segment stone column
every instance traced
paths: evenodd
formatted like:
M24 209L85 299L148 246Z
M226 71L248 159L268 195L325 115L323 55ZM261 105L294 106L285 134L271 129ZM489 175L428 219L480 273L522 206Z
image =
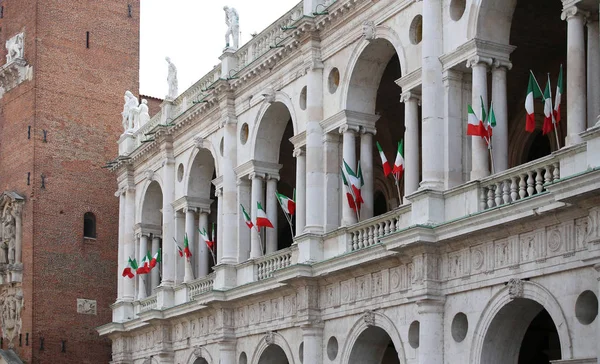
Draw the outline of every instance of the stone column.
M588 34L587 49L587 104L588 108L587 119L587 127L589 128L595 125L598 115L600 115L600 43L599 24L598 20L588 20L587 25Z
M305 232L321 234L323 230L324 184L323 147L322 143L323 135L323 131L320 125L323 114L323 65L321 61L313 58L307 78L307 110L308 118L306 126L306 220ZM317 41L311 41L317 43L312 45L313 49L320 47ZM313 53L312 57L316 57Z
M324 157L325 171L325 195L324 214L325 219L324 224L324 233L337 229L340 225L340 175L339 177L341 164L340 157L340 135L334 132L325 134L323 140L323 144L325 153Z
M340 127L339 132L343 134L343 154L342 169L345 163L356 172L357 166L356 155L355 134L359 129L356 127L345 125ZM349 206L344 192L344 198L342 212L342 226L348 226L357 223L357 217L355 212Z
M303 363L323 363L323 326L309 325L301 327L303 335Z
M306 158L304 150L301 148L295 148L293 154L296 159L296 197L295 230L295 235L298 236L303 233L306 221Z
M182 249L184 248L185 227L185 215L182 210L175 212L175 227L174 232L177 242ZM175 284L179 284L183 282L185 277L185 272L186 268L189 264L188 259L184 256L182 257L176 256L176 273Z
M463 111L465 106L462 97L462 89L463 73L455 70L449 69L444 72L443 77L445 95L444 100L445 123L444 130L445 140L444 147L446 151L445 160L445 188L448 189L463 183L463 173L462 155L463 151L462 144L463 136L466 132L464 127L465 119L463 116Z
M117 284L118 292L117 297L117 301L121 300L123 296L123 284L125 279L129 279L122 276L122 273L128 263L128 257L125 257L124 250L124 232L125 210L125 196L120 188L115 194L119 199L119 217L118 246L118 264L117 268L118 270L117 274L118 280Z
M439 59L443 52L442 5L442 0L422 1L423 6L422 69L422 100L423 104L422 113L422 177L421 188L426 189L442 190L444 186L444 150L443 146L444 140L443 132L444 128L443 111L443 98L442 65Z
M363 176L364 184L361 189L361 194L365 204L361 208L360 215L361 221L373 217L374 211L374 193L373 170L373 136L376 132L376 128L370 129L361 127L360 150L361 171Z
M210 255L211 254L204 240L200 236L198 243L198 252L196 260L197 262L197 277L200 278L205 276L209 274L209 263L211 258ZM206 229L208 234L212 234L212 231L209 231L208 221L209 211L204 210L200 210L199 215L199 229L202 230Z
M222 232L222 238L220 241L221 263L226 264L233 264L237 263L237 250L238 214L239 206L237 200L237 177L234 169L237 165L236 161L237 149L237 144L236 131L237 123L228 118L224 123L224 158L222 158L223 190L223 201L222 205L223 209L219 211L219 215L222 215L222 223L219 228Z
M243 215L240 211L238 222L238 262L244 262L250 257L251 235L251 230L247 226ZM238 194L238 201L248 212L251 207L251 200L250 196L251 192L250 182L245 177L237 180Z
M176 274L176 268L177 250L174 244L175 230L174 232L175 215L172 203L174 199L174 177L175 179L174 160L166 162L163 168L163 191L162 212L163 216L162 227L162 235L163 243L162 258L163 268L161 285L171 286L175 284Z
M276 195L278 178L272 176L268 176L266 183L266 194L267 192L266 201L266 210L267 216L273 225L274 228L269 228L265 229L266 234L266 253L269 254L278 251L278 227L277 223L278 217L278 203Z
M251 173L249 177L252 182L251 214L251 219L252 217L254 223L256 222L257 210L257 202L260 202L263 207L264 205L264 190L263 181L264 175L256 173ZM265 233L263 228L261 231L261 236L257 232L255 227L251 233L251 247L250 258L257 258L263 256L263 248L261 238Z
M222 246L223 236L223 218L222 214L223 208L223 196L221 187L215 190L215 195L217 199L217 245L218 243L217 250L217 260L218 264L222 264L222 258L223 250Z
M405 121L404 150L405 167L404 178L404 197L417 191L419 184L419 155L420 151L419 144L419 131L418 107L420 100L420 96L412 92L404 92L401 97L401 101L405 103ZM394 149L395 152L390 162L393 166L398 149ZM399 200L399 204L403 203Z
M579 134L586 129L587 106L586 85L586 51L584 35L584 27L586 14L575 6L571 6L563 10L561 17L563 20L567 20L567 68L566 72L567 118L567 133L566 144L568 146L580 143L582 140Z
M223 364L236 364L236 346L235 342L225 341L219 343L219 358L218 363Z
M138 299L141 300L147 298L147 287L146 289L148 278L148 274L143 274L139 275L135 274L138 279ZM145 233L140 236L139 260L138 260L140 267L143 259L148 253L148 237Z
M438 364L444 362L444 339L443 316L444 306L443 302L433 301L417 301L420 327L419 334L418 364Z
M162 268L162 263L158 263L158 265L153 269L152 270L150 274L151 290L155 289L160 283L159 279L160 275L160 271ZM160 238L156 236L153 236L152 241L152 249L151 251L153 256L156 252L157 253L160 248Z
M135 244L134 227L135 201L135 188L127 188L125 194L125 212L123 222L124 226L123 230L124 242L123 254L128 260L130 256L132 260L135 258ZM128 301L133 301L134 297L134 290L135 280L127 278L123 283L123 300Z
M488 109L487 73L488 68L492 63L492 59L478 56L475 56L467 61L467 66L472 68L472 97L471 104L478 118L482 117L481 108L481 101L482 99L487 113ZM489 176L490 172L489 163L489 154L486 143L483 138L476 136L471 137L472 147L472 157L471 180L480 179Z
M194 257L198 251L195 249L196 243L195 237L197 229L195 225L195 208L185 208L185 233L188 238L188 245L190 250L192 254L192 258L189 260L186 259L184 278L184 282L188 283L194 280L194 274L193 270L192 263Z
M494 169L493 173L498 173L508 169L508 131L507 76L507 71L511 69L512 63L495 60L492 69L492 98L493 108L496 119L496 125L493 129L492 143L493 153Z

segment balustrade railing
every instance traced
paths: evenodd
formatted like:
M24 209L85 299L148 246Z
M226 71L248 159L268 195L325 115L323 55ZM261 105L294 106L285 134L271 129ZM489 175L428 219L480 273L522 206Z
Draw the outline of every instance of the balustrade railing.
M139 308L140 312L144 312L152 310L157 308L157 297L154 295L139 301Z
M211 274L196 280L188 284L188 298L191 302L195 297L212 290L214 282L215 274L211 272Z
M348 232L350 241L350 251L360 250L378 243L378 239L408 226L408 221L410 213L410 206L399 208L382 215L364 221L348 228Z
M256 268L256 280L262 280L271 277L274 271L290 266L292 263L292 252L290 248L286 248L266 256L257 259L255 264Z
M530 197L541 194L545 191L545 185L554 182L560 178L559 158L551 155L531 162L526 164L520 165L482 180L481 184L480 199L479 203L481 211L511 203Z

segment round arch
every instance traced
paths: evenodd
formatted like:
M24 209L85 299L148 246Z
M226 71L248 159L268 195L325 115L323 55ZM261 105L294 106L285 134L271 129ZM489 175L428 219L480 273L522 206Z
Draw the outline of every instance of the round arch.
M563 360L572 358L572 343L567 320L558 301L546 288L536 283L528 281L519 281L522 286L522 292L517 299L523 299L531 301L538 304L547 311L552 319L557 330L560 342L561 354ZM511 303L515 299L509 293L511 285L507 285L495 294L487 304L478 321L474 331L469 362L475 364L482 364L482 357L485 343L486 335L491 326L494 319L503 308Z
M219 171L217 168L217 159L215 159L212 148L207 148L205 143L203 148L195 148L185 166L183 181L185 181L184 186L184 195L189 196L206 198L210 198L210 191L213 177L213 173L217 176L219 176ZM191 188L191 185L197 186Z
M143 221L146 219L145 212L148 207L147 203L149 200L150 195L160 192L159 208L162 208L162 198L163 188L162 181L158 175L154 174L152 177L143 182L142 190L137 208L136 214L135 216L139 217L139 221L136 223L155 223L156 225L160 225L160 222L149 222Z
M350 56L348 64L341 83L341 109L345 110L351 105L362 105L363 110L352 110L370 113L374 113L376 94L379 82L389 60L395 52L399 58L401 76L405 74L408 67L403 45L402 44L398 35L392 28L381 25L375 28L375 39L369 40L362 37L355 46ZM374 53L380 53L386 60L380 64L376 71L374 76L370 72L370 79L376 83L368 99L372 99L372 110L369 111L369 107L364 105L365 103L360 101L364 96L361 90L357 90L355 85L352 84L355 73L361 66L360 62L364 59L365 50L373 46Z
M203 347L196 347L190 354L186 362L188 364L197 364L195 360L202 359L207 363L205 364L213 364L214 362L212 357L210 354L210 352Z
M361 334L370 327L377 327L385 331L392 341L398 354L398 358L401 364L406 363L405 353L402 341L398 331L392 320L382 313L370 311L364 314L352 327L346 338L342 351L341 359L340 363L345 364L351 364L349 361L353 348Z
M265 351L271 345L275 345L282 349L286 356L289 364L295 364L293 353L289 345L285 339L280 333L270 332L261 339L258 344L252 356L250 363L253 364L258 364L262 355Z
M474 38L508 45L510 41L510 36L513 14L516 7L517 0L474 0L470 10L467 34L468 39ZM489 19L494 19L494 22L489 23Z
M299 131L298 129L296 113L294 105L289 95L281 91L275 91L274 102L263 102L260 107L256 116L252 130L251 137L251 159L270 161L270 160L261 159L262 156L257 151L257 145L259 140L267 140L272 137L276 139L281 138L287 125L288 119L278 125L276 119L288 116L292 120L293 135L297 135ZM260 148L266 152L262 153L270 156L271 158L279 156L279 146L282 141L278 141L275 153L268 148ZM273 127L273 123L269 121L273 121L277 124ZM265 128L269 128L268 132Z

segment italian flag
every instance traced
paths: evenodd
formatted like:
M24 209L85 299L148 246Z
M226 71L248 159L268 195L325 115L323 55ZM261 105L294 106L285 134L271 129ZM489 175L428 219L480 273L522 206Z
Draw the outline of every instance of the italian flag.
M493 133L492 131L495 126L496 128L496 119L493 107L493 102L490 107L488 119L487 124L488 124L487 133L488 131L488 136L491 137Z
M240 204L244 217L246 225L251 229L255 226L254 225L249 214L248 214L243 206L243 205Z
M127 265L124 269L121 276L130 278L130 279L134 277L134 273L138 268L137 262L134 258L133 261L129 256Z
M202 237L206 244L209 249L212 250L214 245L214 241L209 237L207 232L205 228L201 229L203 230L198 230L201 237Z
M259 231L260 231L260 227L271 228L273 228L272 222L270 221L260 203L261 202L257 202L257 209L256 226L257 226Z
M382 161L382 164L385 177L386 177L391 173L392 169L381 147L379 143L377 141L376 145L379 152L380 157Z
M393 170L394 177L397 181L398 180L402 177L404 169L403 144L403 138L398 144L397 154L396 157Z
M552 103L551 88L549 74L548 79L544 92L543 96L544 102L544 113L545 117L542 129L543 135L544 135L552 131L553 125L552 118L553 120L553 110Z
M185 257L189 259L192 255L192 254L189 248L189 243L187 233L184 236L184 248L183 250Z
M542 97L542 93L532 72L530 70L527 93L525 104L525 108L527 113L526 120L526 125L525 130L528 132L533 132L535 129L534 101L535 97L536 98Z
M150 261L150 267L151 269L155 267L157 264L161 262L161 249L159 249L154 255Z
M472 136L481 136L481 130L479 122L479 120L473 110L471 105L467 105L468 107L468 120L467 135Z
M145 274L149 273L150 269L150 252L148 252L142 259L139 266L136 271L137 274Z
M179 256L182 257L184 256L184 253L182 249L179 245L176 239L173 236L173 241L174 239L175 243Z
M487 120L487 116L484 103L482 96L480 96L481 106L481 118L479 121L480 135L483 139L484 138L488 135L488 131L486 127Z
M560 69L559 76L556 91L554 109L554 118L556 123L560 122L561 116L561 111L560 107L563 90L563 68L561 64Z
M342 174L341 172L341 174L348 203L349 207L353 210L356 211L356 206L353 194L352 193L350 187L346 178L346 175L342 167Z
M285 213L289 215L293 215L295 212L296 205L294 199L292 199L284 195L277 192L276 191L276 195L280 205Z
M358 174L355 174L351 167L344 161L344 168L348 181L353 192L353 196L355 197L356 208L359 210L362 203L364 202L361 195L362 179L360 176L360 161L358 167Z

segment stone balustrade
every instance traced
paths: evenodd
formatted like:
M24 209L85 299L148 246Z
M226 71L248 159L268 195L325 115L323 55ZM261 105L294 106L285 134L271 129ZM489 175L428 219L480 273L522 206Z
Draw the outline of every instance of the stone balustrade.
M553 154L546 157L524 164L515 167L481 180L480 189L480 199L479 203L481 211L511 203L543 193L545 190L545 185L553 182L560 178L560 173L559 158Z
M195 280L188 284L188 301L192 301L196 297L204 293L212 290L214 282L215 275L216 274L212 273L208 275L199 279Z
M149 311L157 308L157 297L158 296L154 295L139 301L139 311L140 313Z
M291 248L286 248L273 253L263 257L256 259L255 264L255 276L257 281L263 280L271 277L273 272L280 269L290 266L292 263L292 252Z
M355 251L366 248L378 243L379 238L402 229L408 227L410 223L410 206L407 205L391 211L387 213L361 222L348 228L349 240L348 251Z

